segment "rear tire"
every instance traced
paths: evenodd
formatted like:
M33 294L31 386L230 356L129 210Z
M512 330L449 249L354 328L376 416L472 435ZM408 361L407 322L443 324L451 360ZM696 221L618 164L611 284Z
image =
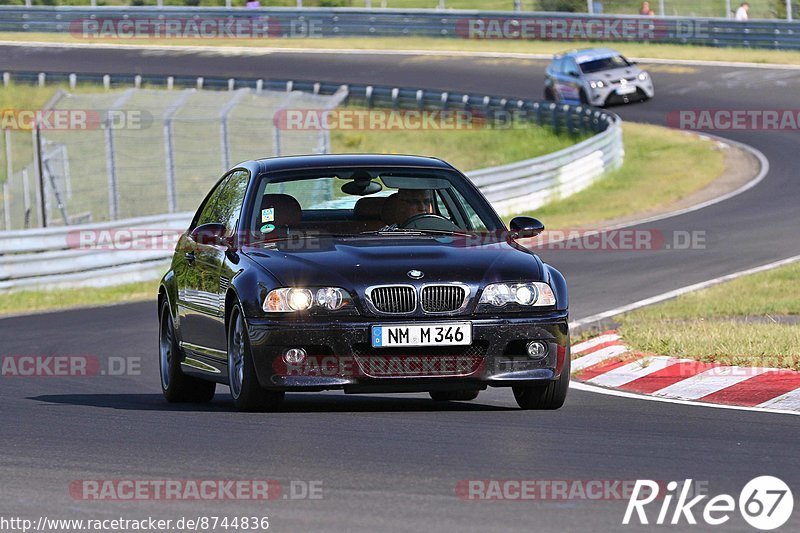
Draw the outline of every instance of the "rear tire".
M249 412L262 412L276 410L283 401L285 395L284 391L272 391L262 388L258 382L247 331L247 326L238 303L232 310L228 330L228 371L231 396L237 409Z
M581 104L586 106L590 105L589 102L586 92L582 88L579 93L579 99Z
M470 401L476 399L481 391L463 390L457 391L433 391L429 392L430 396L433 400L438 402L451 401Z
M214 398L216 383L188 376L183 373L180 367L183 355L177 340L168 301L164 298L161 305L159 327L159 364L161 379L162 392L166 400L171 403L204 403L209 402Z
M518 387L513 387L513 391L515 399L521 409L526 410L534 409L541 410L553 410L558 409L563 406L568 392L570 377L570 370L571 366L569 350L567 352L565 363L560 377L556 380L552 381L545 385Z

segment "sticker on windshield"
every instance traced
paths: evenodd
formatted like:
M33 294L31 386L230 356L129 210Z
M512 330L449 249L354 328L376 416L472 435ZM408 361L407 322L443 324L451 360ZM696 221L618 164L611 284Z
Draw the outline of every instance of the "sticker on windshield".
M260 229L261 233L269 233L275 230L276 226L272 224L263 224Z
M262 223L265 223L274 221L274 208L269 208L265 209L262 209L261 215L261 219Z

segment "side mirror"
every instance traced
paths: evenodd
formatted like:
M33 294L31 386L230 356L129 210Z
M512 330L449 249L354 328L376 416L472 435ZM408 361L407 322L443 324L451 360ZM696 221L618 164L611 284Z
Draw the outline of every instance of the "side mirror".
M523 216L519 216L511 220L510 225L510 229L514 235L513 238L524 238L535 237L544 231L545 227L542 222L535 218Z
M580 77L580 75L579 73L574 71L571 71L567 73L568 76L576 78Z
M190 233L189 237L198 244L221 246L228 248L232 245L226 236L226 228L223 224L217 223L209 223L198 226Z

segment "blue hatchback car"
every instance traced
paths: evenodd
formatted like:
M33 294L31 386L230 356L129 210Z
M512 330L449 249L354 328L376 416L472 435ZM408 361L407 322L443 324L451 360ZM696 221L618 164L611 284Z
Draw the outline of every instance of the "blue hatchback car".
M566 52L555 56L546 70L544 96L549 101L586 104L601 107L614 104L621 104L637 101L645 101L655 96L653 81L650 75L616 51L608 48L595 48Z

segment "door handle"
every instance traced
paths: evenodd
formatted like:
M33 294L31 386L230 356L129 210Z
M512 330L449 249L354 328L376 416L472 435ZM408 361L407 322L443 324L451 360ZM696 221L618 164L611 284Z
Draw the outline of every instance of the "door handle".
M185 258L187 262L191 265L193 265L195 261L195 254L192 252L186 252L185 254Z

